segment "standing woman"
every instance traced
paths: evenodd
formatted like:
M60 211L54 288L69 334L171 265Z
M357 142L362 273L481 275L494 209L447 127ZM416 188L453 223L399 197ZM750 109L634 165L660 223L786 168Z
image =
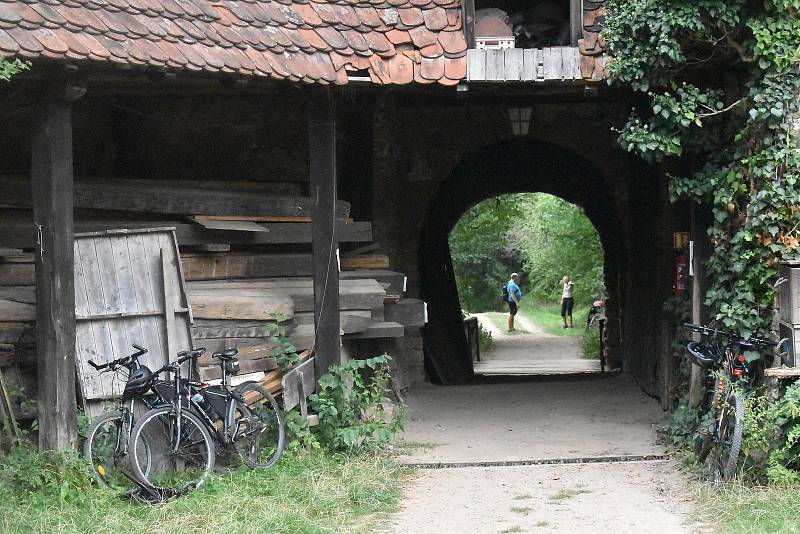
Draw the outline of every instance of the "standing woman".
M573 288L573 282L569 276L564 276L562 280L563 284L563 287L561 303L561 314L563 322L563 328L572 328L573 324L573 317L572 317L574 301L572 292ZM569 321L566 320L568 316Z

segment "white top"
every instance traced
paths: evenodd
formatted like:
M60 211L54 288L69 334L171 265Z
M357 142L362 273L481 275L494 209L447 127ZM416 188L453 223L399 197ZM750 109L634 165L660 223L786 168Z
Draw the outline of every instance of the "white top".
M562 298L572 298L572 293L573 283L574 282L570 281L566 283L564 283L562 294Z

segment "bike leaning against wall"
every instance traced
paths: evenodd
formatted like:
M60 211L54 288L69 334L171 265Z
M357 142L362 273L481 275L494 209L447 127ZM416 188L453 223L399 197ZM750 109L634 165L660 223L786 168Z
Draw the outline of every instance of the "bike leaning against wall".
M752 383L763 360L759 359L748 361L745 353L763 353L779 344L770 340L753 336L744 338L732 332L686 323L683 327L701 335L701 341L690 341L686 348L693 363L707 370L707 381L704 400L701 409L701 421L695 440L695 453L699 464L710 463L711 472L716 485L734 476L741 451L744 425L744 404L738 389L744 384Z

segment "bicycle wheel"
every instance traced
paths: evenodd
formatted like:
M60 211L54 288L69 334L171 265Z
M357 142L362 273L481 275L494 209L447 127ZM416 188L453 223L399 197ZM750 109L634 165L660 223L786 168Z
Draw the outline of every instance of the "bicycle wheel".
M134 475L140 483L148 487L173 490L173 494L180 494L200 487L214 468L215 458L214 443L210 434L200 419L188 410L181 410L181 416L179 421L176 415L174 406L163 406L146 412L135 426L131 436L131 445L136 446L142 440L146 440L149 444L152 459L150 469L146 470L138 455L130 455L131 465Z
M128 434L129 430L122 412L112 412L93 419L88 429L83 449L83 456L89 464L96 480L101 487L116 491L126 491L135 486L126 474L130 468L127 445ZM150 448L147 440L143 439L139 442L137 454L145 474L149 474L151 462Z
M248 382L237 387L235 392L244 399L244 404L236 400L236 410L235 419L238 426L237 435L234 444L236 450L246 465L251 468L263 468L272 466L276 463L282 454L285 443L285 430L283 418L278 405L274 398L265 387L258 383Z
M744 415L743 401L737 395L731 395L722 404L714 442L714 461L713 468L715 483L719 484L723 481L732 478L736 470L742 442Z

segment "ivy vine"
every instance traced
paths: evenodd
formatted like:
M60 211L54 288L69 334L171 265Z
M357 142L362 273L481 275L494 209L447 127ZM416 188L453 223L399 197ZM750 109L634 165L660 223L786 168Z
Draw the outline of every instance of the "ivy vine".
M798 257L800 243L800 151L798 144L800 93L800 0L609 0L603 33L611 58L608 65L612 83L623 83L646 96L646 104L635 108L619 132L619 145L651 162L670 162L669 168L681 169L669 177L672 199L686 198L710 208L714 218L708 233L714 249L707 263L711 284L705 298L715 317L727 327L746 334L769 327L778 261Z

